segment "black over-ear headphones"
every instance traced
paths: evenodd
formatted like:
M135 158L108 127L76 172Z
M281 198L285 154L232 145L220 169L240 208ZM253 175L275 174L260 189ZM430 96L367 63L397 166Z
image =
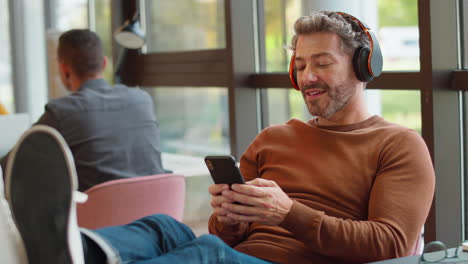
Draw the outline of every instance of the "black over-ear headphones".
M357 48L354 54L352 63L355 73L358 79L363 82L369 82L375 77L379 76L382 72L383 60L381 50L377 38L367 25L358 19L353 16L343 12L335 12L340 15L346 19L347 17L355 21L361 28L366 34L368 38L370 43L369 47L362 46ZM300 90L298 85L296 72L295 61L295 53L293 53L290 63L289 70L289 76L293 86L296 90Z

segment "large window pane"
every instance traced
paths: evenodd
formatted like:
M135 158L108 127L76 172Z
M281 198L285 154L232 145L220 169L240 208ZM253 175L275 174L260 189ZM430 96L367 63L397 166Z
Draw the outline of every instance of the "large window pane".
M380 90L381 104L381 113L382 117L391 122L396 123L409 128L416 130L421 135L421 112L420 95L420 91L389 90Z
M61 31L65 31L74 28L88 28L88 0L56 0L55 5L56 3L55 9L56 23L55 28Z
M421 121L420 92L416 91L386 90L366 90L366 96L369 111L373 114L380 115L388 121L413 129L421 133ZM267 95L268 97L268 107L269 125L283 123L292 118L296 118L305 121L309 120L312 117L308 111L301 93L293 89L268 89Z
M146 17L145 23L147 38L147 52L185 51L190 50L216 49L225 47L225 32L224 1L222 0L146 0L144 12Z
M70 29L81 28L89 28L88 17L88 0L53 0L52 2L50 13L52 17L48 18L50 23L48 24L47 33L48 74L48 90L49 99L59 98L69 94L69 92L62 83L59 76L56 51L58 46L58 41L60 34Z
M462 26L463 32L460 33L463 34L463 48L462 46L463 51L462 54L464 55L463 62L463 67L464 69L468 69L468 54L467 56L468 50L468 26L465 25L468 25L468 0L463 0L461 6L463 14L463 19L462 23L463 27Z
M291 54L287 48L289 42L293 35L293 25L296 19L301 16L301 0L265 0L263 2L265 29L265 70L268 72L283 72L288 70L289 58Z
M364 0L360 2L368 8L360 12L357 16L361 18L377 18L377 21L363 21L371 26L373 30L379 38L384 60L383 69L386 71L419 70L419 37L417 4L417 0ZM265 34L265 70L268 72L283 72L288 70L289 59L291 54L287 52L286 48L289 44L293 33L293 25L296 19L306 12L301 11L301 1L297 0L264 0ZM376 1L377 10L370 10L373 5L368 2ZM348 4L343 1L344 9ZM335 6L337 3L331 3L330 6ZM314 10L316 9L313 5L309 7ZM374 22L378 25L374 26Z
M418 7L417 0L378 0L378 13L379 17L378 34L384 60L383 70L388 71L415 70L420 70L419 55L419 39L418 16Z
M9 112L14 112L14 102L11 73L12 74L11 60L10 53L11 55L10 46L9 23L8 0L0 0L0 47L2 47L0 50L0 103L6 107Z
M104 52L108 59L108 62L104 74L104 78L108 81L112 83L114 80L114 75L112 55L112 45L113 39L111 23L111 0L100 0L94 1L95 7L94 5L95 15L94 13L96 23L95 24L95 31L100 37L102 41L104 49Z
M297 91L293 89L267 89L268 105L268 124L281 124L292 118L296 118L305 121L309 120L312 117L309 112L306 106L302 96L301 92Z
M155 111L158 119L161 132L161 143L164 152L184 154L202 157L209 154L226 154L230 153L229 142L229 127L227 97L227 89L211 87L204 88L176 87L157 87L155 88L145 88L153 97L155 104Z

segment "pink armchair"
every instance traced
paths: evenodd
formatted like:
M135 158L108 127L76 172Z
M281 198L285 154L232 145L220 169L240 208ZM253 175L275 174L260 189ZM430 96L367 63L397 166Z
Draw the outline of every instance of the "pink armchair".
M146 176L115 180L96 185L85 192L88 196L88 201L82 204L77 204L77 208L78 226L93 229L109 226L126 224L145 216L159 213L169 215L180 221L182 220L184 208L185 190L185 179L183 175L171 174L157 174L159 175Z

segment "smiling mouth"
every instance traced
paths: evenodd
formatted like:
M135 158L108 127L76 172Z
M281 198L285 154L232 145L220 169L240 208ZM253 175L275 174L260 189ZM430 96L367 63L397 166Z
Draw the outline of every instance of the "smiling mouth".
M324 91L312 91L314 92L309 92L306 94L311 95L315 95L320 94L326 92Z
M321 95L327 92L325 91L327 90L315 90L311 91L308 91L305 93L307 97L307 98L312 99L313 99L320 96Z

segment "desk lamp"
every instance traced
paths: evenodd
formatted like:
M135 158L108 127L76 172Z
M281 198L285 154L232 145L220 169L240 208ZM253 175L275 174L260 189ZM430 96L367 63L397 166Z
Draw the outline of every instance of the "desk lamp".
M145 38L144 34L141 29L139 19L139 12L136 12L132 19L126 20L122 26L114 32L114 38L118 44L125 48L132 49L138 49L142 47L145 43Z
M115 40L119 45L123 47L118 57L117 64L116 62L115 81L117 83L121 83L121 73L123 69L124 60L127 55L127 49L139 49L143 47L145 43L145 37L143 32L141 29L139 19L140 16L138 10L133 17L133 18L126 20L122 26L115 31L113 35Z

